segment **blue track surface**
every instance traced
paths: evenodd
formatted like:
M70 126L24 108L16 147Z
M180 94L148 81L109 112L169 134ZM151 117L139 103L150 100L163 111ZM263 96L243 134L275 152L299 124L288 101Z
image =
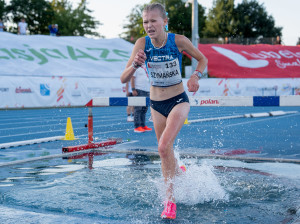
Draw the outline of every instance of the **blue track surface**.
M217 150L222 149L222 152L239 149L260 151L259 156L267 157L280 158L300 159L300 113L295 113L281 116L256 118L241 118L199 122L188 125L184 125L175 142L180 151L190 152L207 153L212 150ZM64 135L66 126L67 117L71 117L73 127L75 135L80 140L70 142L62 141L33 146L23 146L34 150L39 147L47 148L49 147L59 149L55 151L49 153L60 153L61 146L83 144L87 144L87 129L84 124L87 124L87 108L74 108L70 109L52 109L0 111L0 144L17 141L21 141L47 137ZM154 132L142 133L133 133L133 123L126 122L126 112L124 107L111 107L107 108L93 108L94 122L94 137L101 139L105 139L111 137L115 137L137 141L134 146L155 150L157 143ZM221 107L217 108L205 107L192 107L188 119L189 120L217 117L223 117L235 115L241 115L250 113L267 112L278 110L289 111L300 111L300 107ZM153 127L152 122L147 122L148 126ZM15 149L6 149L14 151Z

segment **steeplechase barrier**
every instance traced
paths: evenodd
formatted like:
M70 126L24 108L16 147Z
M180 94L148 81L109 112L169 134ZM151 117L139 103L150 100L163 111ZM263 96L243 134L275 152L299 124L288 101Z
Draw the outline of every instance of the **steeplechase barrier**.
M3 167L18 165L29 163L37 161L55 159L61 158L72 159L77 156L84 154L89 154L89 163L93 163L93 155L111 153L123 154L132 155L142 155L153 156L159 158L158 152L154 151L139 151L125 150L121 150L110 148L104 148L98 149L93 148L89 149L79 151L67 152L61 154L56 154L50 155L31 158L20 160L0 163L0 168ZM237 156L215 155L210 154L192 153L185 153L183 152L179 154L181 158L209 159L232 160L254 163L260 162L281 163L287 163L300 164L300 160L298 159L271 158L259 157L247 157Z
M228 106L241 107L245 106L248 107L271 106L300 106L300 95L295 95L291 96L195 96L189 97L191 107L192 106L207 106L224 107ZM150 98L146 97L95 97L86 104L87 107L95 107L118 106L150 106Z

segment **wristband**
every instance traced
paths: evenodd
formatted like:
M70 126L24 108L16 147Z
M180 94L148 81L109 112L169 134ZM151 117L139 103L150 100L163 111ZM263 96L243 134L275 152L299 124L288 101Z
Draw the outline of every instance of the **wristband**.
M132 64L132 66L135 70L139 68L140 67L142 67L133 61Z
M195 70L193 74L197 76L199 80L203 77L203 75L199 70Z
M133 88L132 87L132 91L135 91L137 89Z

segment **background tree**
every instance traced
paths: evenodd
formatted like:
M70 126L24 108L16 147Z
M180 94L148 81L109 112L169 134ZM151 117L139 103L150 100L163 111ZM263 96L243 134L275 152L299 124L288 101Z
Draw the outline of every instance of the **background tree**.
M101 35L95 30L101 23L95 19L90 15L92 11L87 8L87 0L81 0L78 6L73 9L73 5L67 0L52 0L51 5L54 11L54 15L53 19L51 23L59 24L59 34L66 36L82 36L86 35L99 36Z
M4 10L10 23L15 24L9 28L9 32L17 33L17 25L21 18L25 18L28 24L28 28L31 34L49 34L48 26L51 24L59 24L59 34L67 36L82 36L86 35L99 36L101 35L96 31L97 26L102 24L90 15L92 11L87 8L87 0L81 0L77 7L73 7L69 0L52 0L51 2L48 0L11 0L10 2ZM0 14L1 12L1 3L5 0L0 0Z
M206 22L206 26L204 29L204 33L206 37L222 37L224 38L230 36L234 36L235 34L234 8L234 0L214 0L212 9L209 10L208 18L207 18Z
M189 38L191 38L192 34L192 4L188 4L188 7L185 7L185 3L181 0L166 0L165 3L166 11L168 12L169 24L169 28L171 32L184 35ZM198 21L199 31L198 35L203 38L203 29L205 26L205 22L206 18L205 13L205 8L198 4Z
M129 23L124 25L123 28L125 31L120 36L124 39L133 43L139 38L145 35L146 35L144 30L143 28L142 13L144 6L145 5L136 5L131 11L131 12L127 17L127 21L128 19Z
M6 13L5 6L5 0L0 0L0 19L3 19Z
M20 0L11 0L6 9L7 13L8 20L16 25L9 28L9 31L12 32L17 33L17 25L21 18L25 18L28 25L28 29L31 34L44 34L49 33L48 28L49 21L51 21L54 15L53 11L49 2L45 0L26 0L28 1Z
M263 4L259 4L256 0L243 0L243 2L237 5L234 15L236 23L236 35L246 38L256 38L260 36L265 37L273 37L282 36L281 29L283 28L279 27L275 27L275 21L273 17L267 14L267 12Z

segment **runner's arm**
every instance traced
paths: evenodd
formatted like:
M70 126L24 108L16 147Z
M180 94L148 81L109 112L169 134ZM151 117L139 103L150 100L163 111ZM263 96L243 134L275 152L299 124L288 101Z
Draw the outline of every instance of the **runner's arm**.
M199 88L199 85L198 80L199 82L198 70L202 75L207 65L208 60L207 59L199 50L200 49L195 48L189 39L182 35L176 35L175 39L176 45L177 45L180 52L184 51L194 58L198 61L196 68L196 71L193 71L193 73L190 77L187 83L188 91L191 92L197 92Z
M145 63L146 57L145 53L144 52L145 42L145 38L144 37L137 40L134 46L130 59L129 59L125 69L122 74L120 78L121 82L124 83L128 82L131 78L135 72L138 67Z

